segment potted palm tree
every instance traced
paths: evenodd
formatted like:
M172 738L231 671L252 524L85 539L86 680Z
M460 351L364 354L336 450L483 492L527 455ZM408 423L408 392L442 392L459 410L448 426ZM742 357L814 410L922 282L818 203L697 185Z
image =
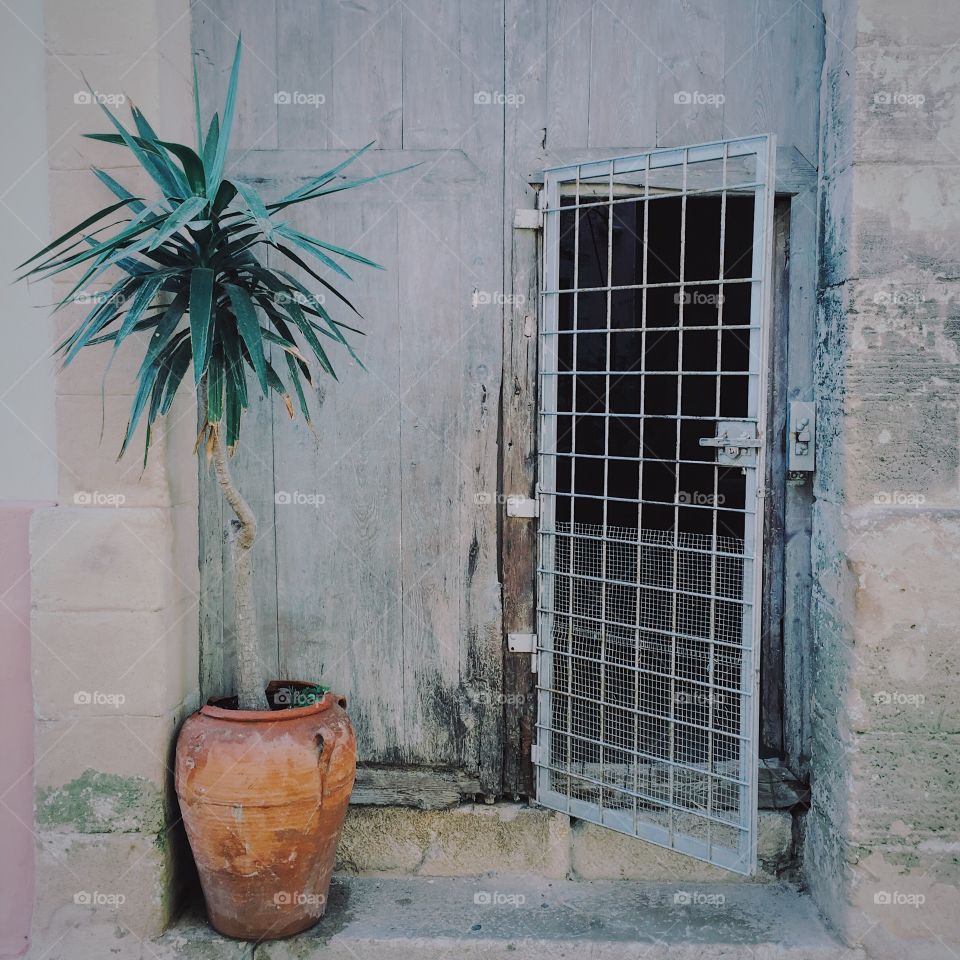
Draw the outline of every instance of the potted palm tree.
M310 682L266 681L258 655L251 552L256 539L256 518L231 476L230 465L252 390L278 394L293 418L296 404L309 423L307 392L319 375L336 376L327 348L345 349L360 363L346 336L361 331L330 314L309 284L317 284L346 310L357 311L336 285L349 277L343 261L379 266L356 252L304 233L282 219L288 209L386 176L346 179L341 172L372 144L277 200L266 202L250 184L224 176L235 105L241 45L238 39L222 117L215 113L203 134L195 72L196 149L160 139L142 113L133 106L131 132L96 98L116 132L87 136L126 148L161 191L159 201L135 196L102 170L92 171L117 199L21 263L22 279L78 270L81 275L57 310L96 280L112 284L73 332L57 348L68 365L84 347L111 342L114 351L148 337L120 455L124 455L139 424L146 419L145 464L152 431L185 384L196 386L199 412L198 450L212 468L235 517L230 526L236 608L237 696L210 701L184 723L177 743L176 788L212 924L224 934L247 939L281 938L308 927L322 917L338 840L355 776L355 741L343 699ZM258 256L271 250L283 266L269 267Z

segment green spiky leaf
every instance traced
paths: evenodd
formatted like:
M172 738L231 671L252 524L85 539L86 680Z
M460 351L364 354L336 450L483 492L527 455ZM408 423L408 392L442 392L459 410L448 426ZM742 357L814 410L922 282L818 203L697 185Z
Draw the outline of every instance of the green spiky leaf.
M236 109L242 43L238 40L222 113L214 113L203 137L197 75L194 69L194 118L197 148L161 139L140 109L132 106L133 130L129 129L97 98L112 129L89 136L117 146L148 174L161 192L158 199L137 196L110 174L94 167L93 174L115 199L48 244L19 266L23 278L49 278L71 270L71 288L54 309L66 308L86 289L107 288L58 347L67 365L87 346L112 344L114 353L137 342L144 351L120 455L125 452L140 423L146 422L145 460L156 420L168 414L192 364L195 384L206 388L206 421L223 424L224 435L231 450L239 440L242 415L249 407L248 368L265 394L278 393L291 416L298 410L309 422L310 412L305 384L314 390L316 370L335 378L334 351L341 348L357 359L345 333L362 333L333 314L307 284L314 285L360 316L339 285L351 277L340 261L378 267L363 255L273 219L280 210L390 176L399 170L353 180L343 179L342 171L372 147L370 143L278 200L269 201L251 184L224 177ZM304 279L268 266L259 258L274 249Z

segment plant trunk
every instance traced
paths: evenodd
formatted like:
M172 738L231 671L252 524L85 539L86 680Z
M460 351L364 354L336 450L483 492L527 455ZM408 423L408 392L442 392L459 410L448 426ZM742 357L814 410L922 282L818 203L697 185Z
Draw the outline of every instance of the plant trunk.
M254 600L252 550L256 538L257 524L253 512L235 485L229 469L225 443L217 425L214 425L215 437L213 448L213 459L217 479L226 499L236 516L231 522L230 542L235 580L235 598L238 708L242 710L269 710L265 692L265 682L259 653Z

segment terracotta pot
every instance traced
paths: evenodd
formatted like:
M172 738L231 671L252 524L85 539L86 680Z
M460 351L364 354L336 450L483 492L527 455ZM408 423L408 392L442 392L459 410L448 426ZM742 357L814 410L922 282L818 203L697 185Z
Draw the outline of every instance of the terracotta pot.
M328 692L310 704L268 711L229 710L229 699L213 700L185 721L178 738L176 756L176 789L189 842L195 857L211 924L223 935L249 940L273 939L292 935L313 925L323 916L337 846L355 777L356 745L344 698ZM281 691L305 691L313 686L293 681L274 681L268 688L268 697L277 708L292 700Z

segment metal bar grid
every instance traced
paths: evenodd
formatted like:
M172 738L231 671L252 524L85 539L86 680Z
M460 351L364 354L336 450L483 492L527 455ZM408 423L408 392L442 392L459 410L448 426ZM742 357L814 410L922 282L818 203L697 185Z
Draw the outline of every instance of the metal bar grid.
M677 289L680 285L679 281L668 281L656 283L648 283L644 282L631 284L607 285L601 285L586 287L567 287L550 290L546 289L540 292L547 295L560 294L591 293L610 291L617 292L635 290ZM760 278L750 277L733 277L724 279L716 278L701 280L691 280L683 283L684 288L715 287L721 284L749 284L757 282ZM572 205L563 207L564 212L580 209ZM725 195L720 196L721 201L725 200Z
M688 678L684 682L693 687L712 688L718 691L747 696L753 693L741 693L739 686L733 687L727 687L715 680L712 684L708 681ZM625 663L622 668L633 674L646 673L653 677L661 677L669 680L671 675L648 667L643 669ZM732 649L739 649L736 645L710 640L700 637L693 637L679 634L674 637L677 639L703 643L709 643L718 647L728 647ZM604 623L614 627L634 629L634 625L610 620ZM575 654L564 654L573 660L592 661L591 657ZM661 631L648 630L642 633L665 637L671 637L675 636ZM563 616L563 611L540 611L548 612ZM625 708L634 712L644 712L637 708ZM739 734L730 734L730 736L740 739ZM592 621L593 626L601 621ZM643 643L649 642L644 638Z
M621 204L674 199L682 197L710 197L719 195L718 191L714 189L697 190L693 189L674 189L651 187L648 192L636 193L614 197L592 202L582 202L578 200L568 205L566 209L579 210L591 208L598 208ZM745 182L728 186L725 192L729 194L744 194L751 193L760 185L755 182ZM583 189L582 183L580 195L585 196L595 195Z
M678 510L707 510L713 513L723 512L727 514L753 515L756 511L726 506L720 507L709 504L686 503L682 500L678 503L676 497L680 495L675 492L673 500L661 500L633 497L620 497L589 494L580 492L560 491L543 488L539 492L545 496L564 497L572 500L593 501L605 504L610 502L623 503L633 503L675 507ZM610 458L603 458L605 470Z
M753 602L760 594L762 448L738 473L705 450L701 461L690 455L705 427L723 420L754 424L762 437L775 154L772 137L762 136L555 168L545 172L544 280L539 344L540 526L538 541L538 742L534 751L539 802L744 874L755 868L757 724L756 695L759 618ZM686 288L714 288L716 303L692 300ZM604 298L582 313L580 300L587 296ZM706 403L705 380L710 377L710 411L690 407ZM663 307L673 289L675 323ZM668 247L663 237L677 233L679 250ZM724 291L741 290L730 306ZM620 196L626 178L633 193Z

